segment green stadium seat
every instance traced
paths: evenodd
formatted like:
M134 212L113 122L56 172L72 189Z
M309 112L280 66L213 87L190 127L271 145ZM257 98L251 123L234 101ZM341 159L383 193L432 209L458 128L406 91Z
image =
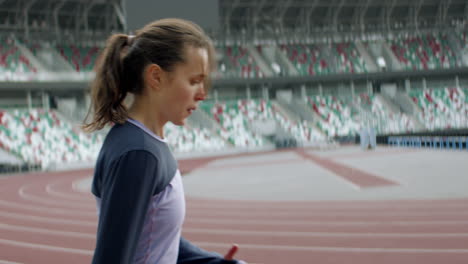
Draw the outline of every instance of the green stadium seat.
M440 89L413 90L408 94L421 110L420 114L418 116L422 123L424 123L428 129L466 128L468 127L468 103L466 90L458 88L438 88Z
M455 67L459 65L456 59L455 52L452 50L447 38L447 34L426 34L422 36L405 38L401 37L391 42L391 48L394 54L401 64L408 70L422 70L446 68Z
M350 107L335 97L331 96L320 96L316 96L307 98L307 103L312 109L320 118L317 122L317 126L322 129L325 134L330 137L341 136L351 136L357 133L359 128L359 124L355 121Z
M328 74L334 72L331 68L329 63L321 50L319 45L311 45L294 44L290 45L281 45L280 48L286 55L302 76L312 75L310 76Z
M69 46L61 45L56 47L57 49L64 59L71 63L74 69L78 72L89 72L93 70L95 62L100 51L100 48L96 46L88 47L79 46L71 45Z

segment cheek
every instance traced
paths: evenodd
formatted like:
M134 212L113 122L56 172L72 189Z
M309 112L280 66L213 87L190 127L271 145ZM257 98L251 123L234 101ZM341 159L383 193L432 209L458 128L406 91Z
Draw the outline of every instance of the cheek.
M177 90L176 96L178 97L176 99L180 101L185 103L191 101L194 96L194 93L192 88L188 85L181 85Z
M171 93L171 97L168 103L170 108L176 110L184 109L192 103L193 99L193 93L189 88L191 87L187 86L183 86L181 85L176 87L172 87L173 89Z

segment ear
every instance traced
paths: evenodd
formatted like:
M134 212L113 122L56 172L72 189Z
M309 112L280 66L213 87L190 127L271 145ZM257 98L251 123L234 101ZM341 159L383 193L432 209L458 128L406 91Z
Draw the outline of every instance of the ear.
M159 65L155 64L149 64L146 68L144 72L144 78L146 85L147 86L155 91L157 91L161 89L162 85L164 71L163 70Z

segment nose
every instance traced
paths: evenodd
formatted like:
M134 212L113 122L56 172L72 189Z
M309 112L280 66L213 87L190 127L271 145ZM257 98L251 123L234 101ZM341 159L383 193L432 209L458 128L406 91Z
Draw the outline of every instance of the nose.
M204 86L200 86L200 89L198 89L196 94L195 96L195 100L198 101L202 101L206 99L206 92Z

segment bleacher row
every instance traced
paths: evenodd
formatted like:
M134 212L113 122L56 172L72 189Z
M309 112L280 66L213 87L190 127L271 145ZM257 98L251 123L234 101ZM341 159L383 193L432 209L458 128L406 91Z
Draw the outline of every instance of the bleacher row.
M102 141L102 136L85 134L74 128L55 111L45 111L41 109L33 109L30 111L26 109L17 109L9 111L0 110L0 147L22 159L27 163L36 164L46 167L53 163L70 163L86 161L92 161L96 156Z
M293 66L300 75L321 75L333 73L365 73L377 70L369 65L375 63L378 55L373 53L367 47L373 42L362 42L362 48L358 49L357 44L352 42L321 44L281 44L276 47ZM423 35L416 37L401 37L386 41L394 57L401 65L403 69L412 70L435 69L463 66L462 58L457 59L459 55L455 47L459 46L463 48L467 46L466 32L462 32L454 38L457 45L450 42L447 34L436 33ZM246 45L234 45L230 46L218 46L217 50L223 66L220 68L219 75L227 77L260 78L266 75L253 56L251 52L258 52L259 57L264 59L268 56L262 53L262 46L258 45L251 49ZM22 43L11 38L0 39L0 73L33 73L39 70L31 62L20 46L31 52L32 56L37 56L38 52L44 49L44 45L36 43ZM88 72L93 70L93 66L99 54L101 47L94 46L56 45L52 55L60 55L76 72ZM271 62L266 59L266 64L281 64L281 62L270 57Z
M316 116L315 122L299 121L288 114L278 102L272 100L248 99L217 102L202 102L201 109L218 125L214 129L198 128L189 126L181 127L169 124L165 128L165 134L169 144L175 152L181 153L225 150L231 148L254 148L263 147L271 143L268 138L254 129L255 124L269 121L275 123L274 133L284 132L302 144L324 142L339 136L353 136L359 133L360 127L369 125L366 119L377 120L381 123L371 123L379 134L415 131L415 118L425 125L427 129L468 128L468 89L444 88L412 91L409 95L420 110L414 118L404 113L394 113L387 108L380 97L374 95L362 94L350 101L330 96L308 96L304 102ZM96 157L103 139L101 134L86 134L75 128L55 110L45 111L41 109L15 109L13 110L0 110L0 147L30 164L40 164L44 169L57 162L67 163L91 161Z

